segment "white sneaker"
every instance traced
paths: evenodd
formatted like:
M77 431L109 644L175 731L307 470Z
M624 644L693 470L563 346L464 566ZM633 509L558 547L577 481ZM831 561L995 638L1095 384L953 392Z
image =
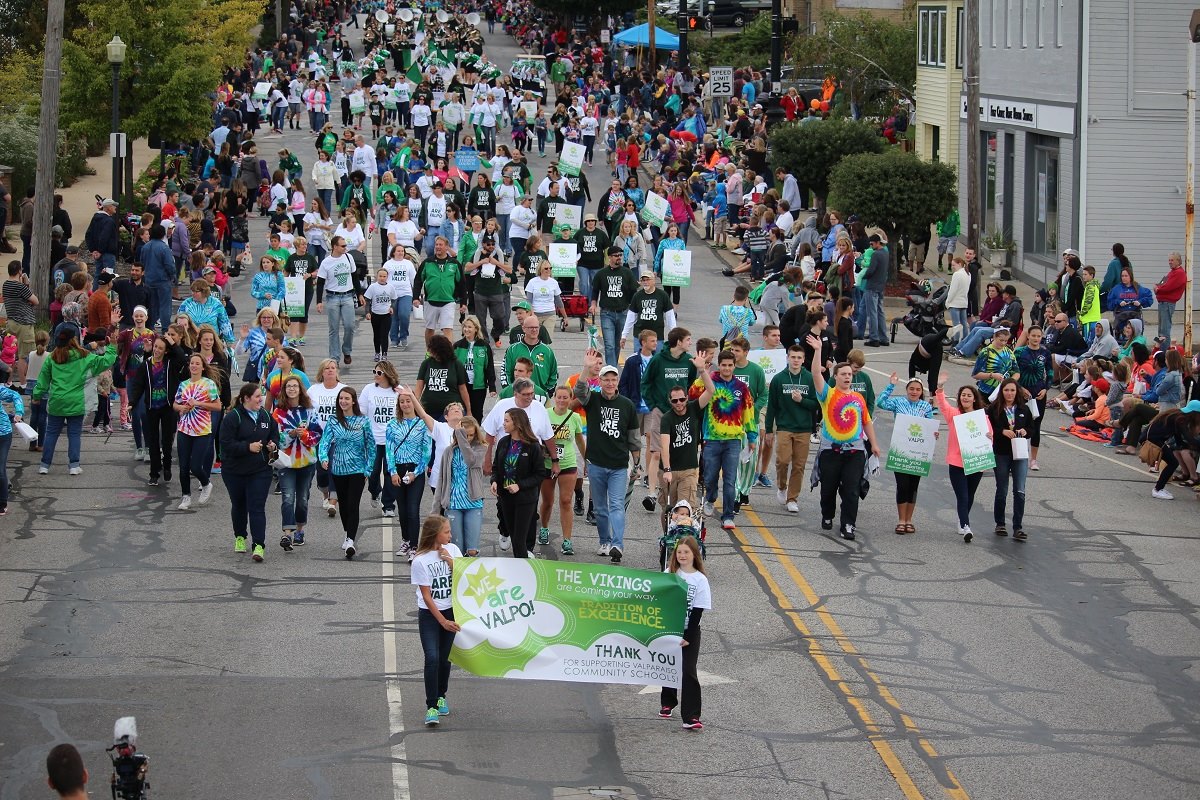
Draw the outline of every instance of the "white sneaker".
M79 466L69 468L69 475L76 476L82 474L83 469Z
M611 545L605 544L601 544L597 550L597 555L606 556L610 554L611 549Z
M960 526L959 531L965 542L970 542L973 538L973 533L968 525Z
M382 517L387 518L392 518L396 517L396 511L393 509L384 509L382 512Z
M335 508L328 498L324 498L322 502L322 510L328 511Z
M1172 495L1164 489L1164 490L1156 489L1152 491L1152 495L1155 499L1170 500L1174 499Z
M508 536L501 535L499 545L501 551L508 551L510 548L510 540Z
M183 495L178 506L178 510L189 510L192 504L192 500L191 495Z
M49 468L41 464L38 468L38 475L45 475L49 473Z
M798 513L799 510L797 501L790 501L786 503L786 508L789 513Z
M1033 471L1041 471L1037 460L1033 459L1030 463L1030 469Z
M198 501L200 505L205 505L209 500L212 490L212 484L211 482L202 486L199 493Z
M715 507L713 503L708 501L705 501L702 507L702 513L707 517L712 517L715 513Z
M788 501L787 500L786 491L783 489L777 489L776 493L777 501L780 505L786 505Z
M342 546L342 550L346 553L347 557L352 557L355 553L355 544L354 540L347 537L344 540Z
M819 434L814 432L810 436L810 444L815 444L819 445L821 440Z

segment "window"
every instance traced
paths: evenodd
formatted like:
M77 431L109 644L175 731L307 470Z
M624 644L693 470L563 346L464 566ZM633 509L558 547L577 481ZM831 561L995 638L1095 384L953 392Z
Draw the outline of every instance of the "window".
M935 125L927 125L930 134L931 152L931 160L936 162L940 160L941 153L940 148L941 144L940 139L940 127Z
M1045 0L1037 0L1037 7L1035 23L1036 46L1040 48L1044 47L1044 28Z
M1058 138L1028 134L1027 138L1030 149L1030 177L1026 189L1027 231L1031 233L1025 249L1032 254L1055 258L1058 250L1058 188L1059 142Z
M965 13L964 8L958 7L956 17L955 38L956 44L955 65L957 69L962 69L964 65L964 25Z
M1027 21L1029 0L1018 0L1020 4L1019 20L1020 48L1028 48Z
M999 11L999 4L1004 0L990 0L990 12L989 16L990 22L990 46L993 48L997 47L997 34Z
M944 67L946 54L946 10L942 8L923 8L919 10L918 31L919 36L918 47L918 65Z
M1014 0L1005 0L1004 13L1004 32L1005 48L1012 48L1012 46L1013 4Z
M1055 47L1063 47L1063 12L1064 0L1052 0L1055 4Z

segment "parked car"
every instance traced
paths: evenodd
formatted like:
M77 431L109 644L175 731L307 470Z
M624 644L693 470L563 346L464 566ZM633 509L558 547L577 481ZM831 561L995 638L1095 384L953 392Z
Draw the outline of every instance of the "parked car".
M688 15L707 16L713 26L723 26L742 27L757 14L770 11L771 5L770 0L706 0L702 3L698 0L687 0L686 7ZM656 4L657 14L674 18L679 14L679 4L670 0L662 0Z

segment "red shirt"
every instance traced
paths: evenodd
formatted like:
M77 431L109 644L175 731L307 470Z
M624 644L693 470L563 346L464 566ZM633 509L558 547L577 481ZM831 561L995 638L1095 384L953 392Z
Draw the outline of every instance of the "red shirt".
M1156 285L1155 296L1157 301L1174 303L1179 301L1186 289L1186 275L1182 267L1170 269L1164 278Z

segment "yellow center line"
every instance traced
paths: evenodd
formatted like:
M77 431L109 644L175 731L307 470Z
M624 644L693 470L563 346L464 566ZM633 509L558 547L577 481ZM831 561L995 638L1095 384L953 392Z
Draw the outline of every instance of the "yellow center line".
M794 606L770 573L755 549L748 541L739 528L729 531L741 545L746 556L764 581L780 609L788 618L807 643L809 655L822 671L830 683L838 689L861 722L866 731L868 740L876 751L908 800L924 800L924 797L866 707L840 675L835 666L803 620Z
M755 511L744 507L743 512L762 537L768 548L799 590L810 607L830 633L840 649L857 664L863 675L872 683L883 703L895 712L907 732L929 759L941 759L936 750L920 731L911 717L903 711L895 697L871 668L816 592L772 533ZM936 776L946 796L954 800L971 800L949 767L938 764L945 776ZM747 553L769 585L777 586L756 554ZM904 790L906 785L889 763L888 765ZM739 529L735 530L738 540L748 547ZM809 635L806 629L800 632L805 636ZM804 623L797 623L798 629Z

